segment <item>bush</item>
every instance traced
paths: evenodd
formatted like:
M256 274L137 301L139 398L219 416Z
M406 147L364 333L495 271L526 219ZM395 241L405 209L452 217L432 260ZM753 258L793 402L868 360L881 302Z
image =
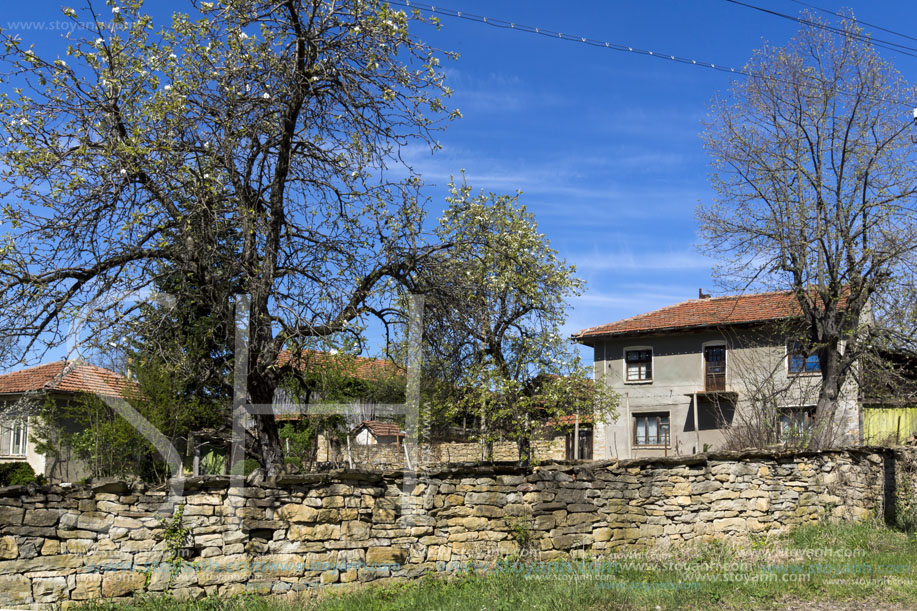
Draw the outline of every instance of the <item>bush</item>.
M44 476L37 476L31 466L25 462L10 462L8 463L0 463L0 486L24 485L35 482L40 484L44 482Z

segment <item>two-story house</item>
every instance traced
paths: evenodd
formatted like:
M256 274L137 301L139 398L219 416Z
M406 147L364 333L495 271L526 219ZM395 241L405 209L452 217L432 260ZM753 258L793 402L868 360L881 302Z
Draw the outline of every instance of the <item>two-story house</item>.
M605 384L620 394L619 417L614 422L595 425L596 459L691 454L730 445L742 445L741 435L758 436L777 444L804 434L814 412L821 376L817 355L804 353L800 348L799 310L794 296L786 291L714 298L701 297L619 321L585 329L573 335L574 340L594 348L595 382ZM845 384L836 419L837 441L854 444L859 438L859 410L855 381Z

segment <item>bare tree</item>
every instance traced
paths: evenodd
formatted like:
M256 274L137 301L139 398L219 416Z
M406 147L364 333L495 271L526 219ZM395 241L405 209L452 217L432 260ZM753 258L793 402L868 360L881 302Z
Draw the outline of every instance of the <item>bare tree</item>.
M785 351L785 339L800 336L800 319L790 319L772 323L755 330L729 334L731 378L738 393L737 398L728 402L718 401L716 405L724 436L724 449L734 450L776 447L807 448L819 443L830 445L842 440L845 432L842 421L818 421L812 418L810 407L816 405L819 393L819 377L803 372L796 374L790 373L786 359L799 355L788 355ZM832 430L822 430L831 423Z
M860 37L857 23L851 18L844 21L842 36L814 27L804 27L786 47L766 45L754 55L746 69L756 76L734 84L727 98L714 100L704 140L712 158L715 203L698 209L705 249L725 260L719 271L728 289L777 288L793 290L804 325L800 339L807 351L818 355L821 377L816 413L822 431L832 430L840 391L862 357L878 343L892 338L892 325L883 325L883 300L897 293L910 276L917 244L917 171L915 149L909 137L914 89ZM909 335L910 328L896 328L895 333Z
M441 100L447 93L434 51L408 34L409 16L378 0L244 0L193 3L198 15L175 14L170 25L158 30L139 3L88 2L81 11L63 10L74 23L67 58L43 58L18 37L4 32L0 44L8 92L0 101L0 181L7 232L0 256L0 358L9 364L61 343L74 311L92 310L95 336L102 347L129 317L122 303L103 299L154 286L165 273L179 299L195 299L232 329L232 294L250 295L248 390L253 403L270 404L283 375L296 374L296 362L277 366L281 349L300 354L313 338L358 332L362 318L375 315L387 320L386 296L393 282L403 281L423 253L418 236L425 213L416 196L420 178L402 162L400 152L410 142L433 143L431 132L448 115ZM273 471L282 465L282 452L273 415L256 416L255 443L263 465Z

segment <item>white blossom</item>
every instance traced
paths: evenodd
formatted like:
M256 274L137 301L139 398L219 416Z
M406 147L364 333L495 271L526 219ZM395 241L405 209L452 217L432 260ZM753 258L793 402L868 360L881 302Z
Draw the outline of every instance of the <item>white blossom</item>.
M271 95L267 92L264 92L262 96L264 100L269 100L271 99Z
M116 15L120 13L120 7L115 6L111 8L112 12L112 13Z

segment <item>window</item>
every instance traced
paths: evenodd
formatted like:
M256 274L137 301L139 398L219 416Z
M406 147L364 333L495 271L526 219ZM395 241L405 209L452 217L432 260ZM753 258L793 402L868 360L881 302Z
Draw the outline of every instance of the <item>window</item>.
M722 344L708 345L703 347L705 382L705 390L709 392L726 391L726 346Z
M814 418L815 410L815 406L808 406L804 407L791 407L778 409L778 425L779 441L787 443L792 443L804 441L812 424Z
M802 343L798 341L790 341L787 345L788 373L793 374L820 373L820 363L817 353L810 353L805 350Z
M641 446L653 445L668 446L670 442L669 415L666 411L666 413L640 414L634 414L634 445Z
M652 349L637 349L635 350L625 350L626 381L630 382L639 381L652 381Z
M0 456L25 456L27 448L28 426L26 420L19 420L11 422L7 422L0 424Z

